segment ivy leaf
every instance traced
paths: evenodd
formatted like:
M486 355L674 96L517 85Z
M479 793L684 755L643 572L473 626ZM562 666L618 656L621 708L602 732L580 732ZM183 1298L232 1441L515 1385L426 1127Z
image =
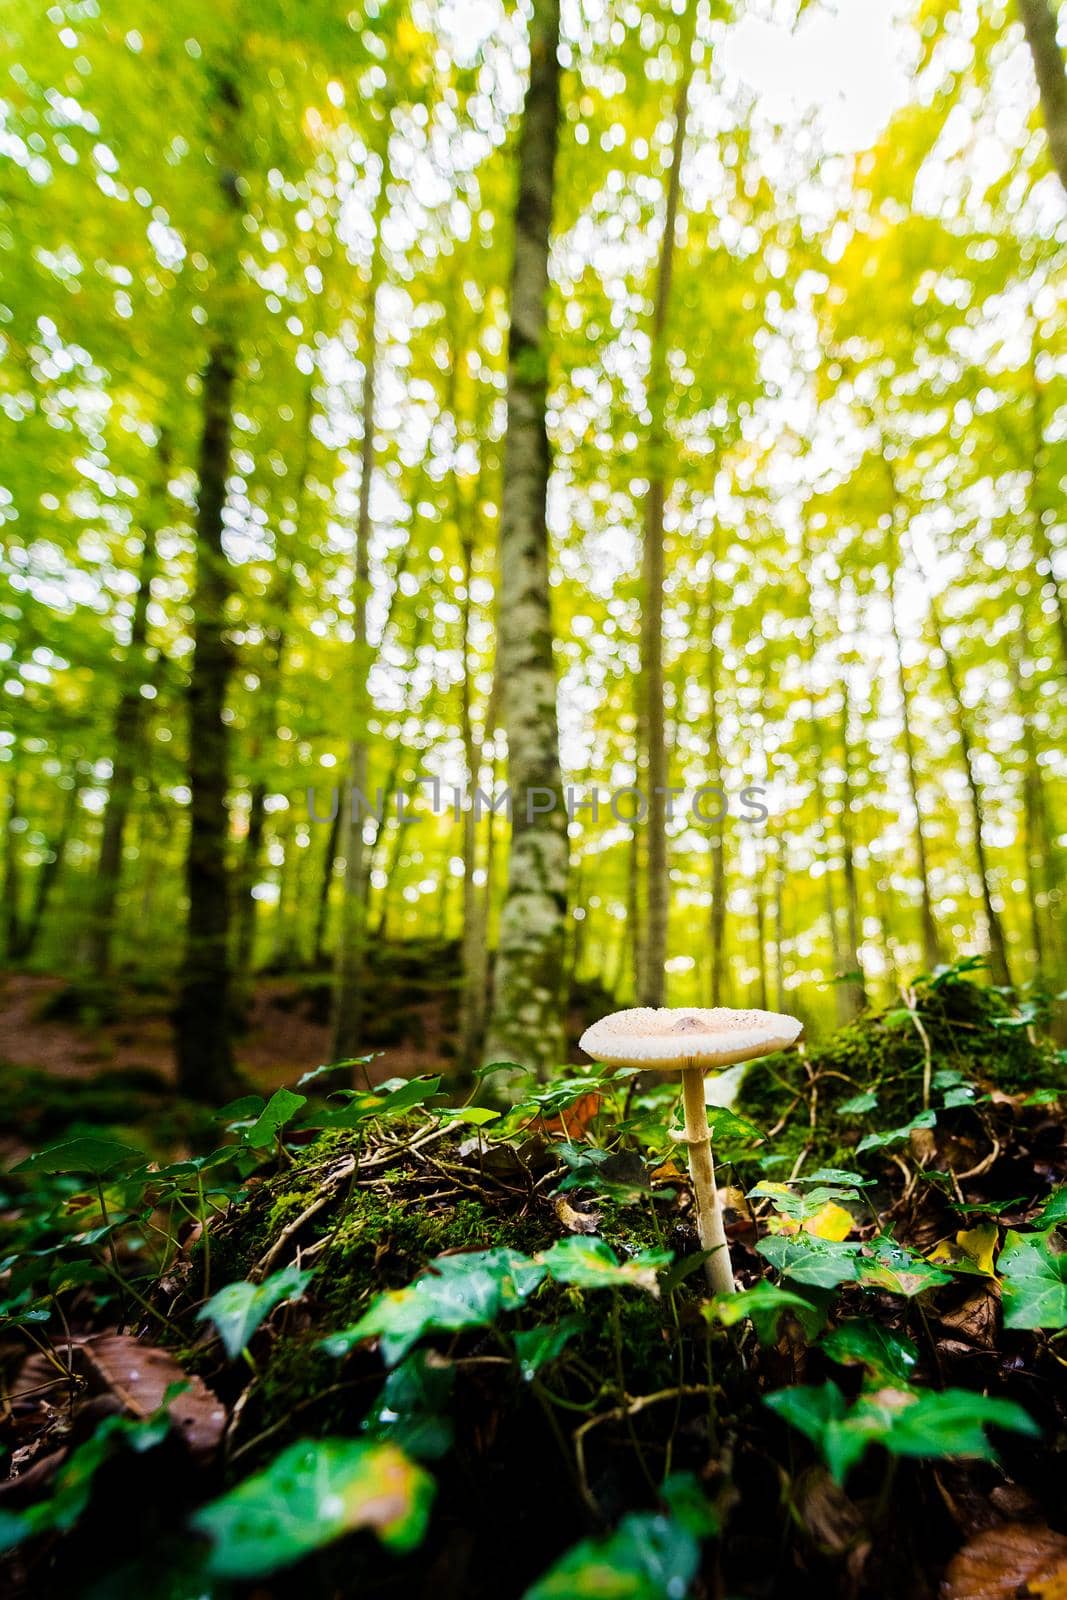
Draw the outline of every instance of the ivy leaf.
M213 1575L235 1579L253 1579L274 1573L357 1528L371 1528L383 1544L402 1552L416 1547L424 1535L434 1491L433 1479L392 1443L328 1438L296 1442L265 1469L196 1513L191 1523L214 1541L208 1568Z
M799 1323L808 1341L815 1338L825 1322L826 1312L825 1302L811 1299L764 1281L751 1288L718 1298L703 1307L703 1314L710 1321L713 1317L729 1328L747 1317L753 1321L761 1344L772 1344L776 1341L782 1316L788 1313Z
M1067 1222L1067 1185L1054 1190L1047 1200L1041 1212L1033 1220L1032 1226L1036 1229L1047 1229L1052 1226Z
M858 1173L847 1169L831 1168L819 1168L806 1175L801 1175L792 1180L795 1184L825 1184L857 1189L873 1186L876 1180L864 1177Z
M654 1295L659 1293L657 1274L660 1269L669 1265L673 1258L672 1252L648 1249L639 1252L630 1259L620 1262L612 1249L602 1240L593 1236L583 1237L573 1236L559 1241L546 1251L539 1253L535 1259L547 1268L557 1282L590 1289L633 1286L645 1289Z
M758 1253L785 1276L803 1284L826 1289L857 1279L860 1244L820 1240L812 1236L794 1237L779 1235L762 1239L756 1246Z
M197 1321L209 1320L213 1323L231 1360L236 1358L248 1344L253 1334L270 1312L284 1301L300 1297L313 1276L313 1271L288 1267L272 1275L259 1284L238 1280L219 1290L198 1312Z
M524 1600L663 1600L688 1593L700 1561L700 1536L714 1529L714 1516L698 1486L690 1480L691 1488L679 1486L679 1480L669 1478L663 1486L663 1495L673 1514L632 1513L622 1518L617 1529L605 1538L582 1540L525 1593ZM703 1520L694 1513L698 1505L704 1508Z
M396 1365L426 1333L440 1331L452 1332L491 1324L501 1311L519 1307L542 1281L547 1268L518 1252L505 1248L438 1257L424 1274L403 1289L378 1294L358 1323L323 1340L322 1347L330 1355L344 1356L362 1340L379 1337L382 1356L388 1366Z
M1026 1412L1013 1402L964 1390L917 1393L908 1389L888 1387L862 1395L850 1405L837 1385L829 1380L821 1387L794 1387L766 1396L764 1403L814 1442L838 1485L873 1443L879 1443L893 1455L938 1458L970 1457L982 1459L996 1458L983 1430L987 1424L1035 1436L1041 1431Z
M870 1091L866 1091L839 1103L837 1109L840 1114L851 1116L863 1115L876 1109L878 1104L878 1098L876 1094Z
M999 1257L1005 1327L1016 1329L1060 1329L1067 1326L1067 1252L1052 1252L1049 1242L1049 1232L1025 1235L1009 1230Z
M888 1238L883 1237L872 1241L870 1247L872 1254L861 1258L858 1264L858 1277L865 1287L881 1288L911 1298L930 1288L951 1282L951 1274L947 1273Z
M73 1174L101 1177L132 1161L145 1162L144 1153L136 1148L111 1139L91 1136L77 1138L48 1147L26 1158L11 1170L17 1172L34 1171L52 1174Z
M362 1425L363 1432L372 1439L392 1441L414 1459L429 1460L445 1455L453 1440L452 1421L446 1414L454 1386L455 1367L427 1351L414 1351L389 1373L377 1402Z
M918 1350L911 1340L894 1332L871 1319L851 1319L825 1335L820 1342L822 1349L837 1363L848 1366L861 1365L871 1377L879 1381L894 1380L907 1381L918 1360Z
M272 1144L280 1131L306 1103L306 1096L296 1094L285 1088L280 1088L271 1097L253 1124L244 1134L245 1142L254 1148L261 1148Z
M860 1154L870 1150L883 1149L895 1144L905 1142L914 1131L933 1128L936 1124L936 1112L931 1109L920 1113L907 1124L885 1132L868 1134L856 1145L856 1153Z
M522 1378L529 1383L542 1367L557 1359L571 1339L588 1326L588 1319L574 1312L556 1322L539 1325L516 1333L513 1340Z

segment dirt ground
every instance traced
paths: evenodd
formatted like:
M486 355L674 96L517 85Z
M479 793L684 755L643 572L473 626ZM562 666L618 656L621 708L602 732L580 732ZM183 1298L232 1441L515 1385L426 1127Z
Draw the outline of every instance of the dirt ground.
M0 975L0 1062L43 1070L67 1078L89 1078L103 1070L149 1069L170 1083L175 1077L174 1041L167 996L131 994L122 1016L95 1024L43 1019L41 1013L66 988L66 980L58 976L11 973ZM269 979L257 984L249 1007L247 1027L234 1041L238 1064L244 1074L265 1089L274 1089L329 1059L330 1031L287 979ZM412 1038L394 1042L370 1067L373 1082L394 1076L410 1076L440 1068L441 1005L429 1000L413 1009Z

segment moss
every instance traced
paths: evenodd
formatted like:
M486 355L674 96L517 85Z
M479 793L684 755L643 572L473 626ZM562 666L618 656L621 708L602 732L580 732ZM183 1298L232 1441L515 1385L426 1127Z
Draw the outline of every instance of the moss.
M868 1090L878 1095L877 1124L882 1127L904 1122L918 1110L926 1055L922 1036L902 1004L866 1014L805 1053L773 1055L753 1064L743 1083L738 1109L762 1126L774 1125L792 1099L797 1102L785 1131L775 1139L775 1155L791 1158L805 1143L823 1161L847 1152L862 1124L854 1117L839 1117L835 1109L844 1101ZM1056 1085L1061 1075L1050 1047L1034 1043L1013 1008L998 992L958 975L943 975L940 979L915 984L917 1014L929 1041L933 1072L954 1071L965 1081L1006 1086L1014 1090ZM815 1128L809 1126L813 1079L817 1084Z

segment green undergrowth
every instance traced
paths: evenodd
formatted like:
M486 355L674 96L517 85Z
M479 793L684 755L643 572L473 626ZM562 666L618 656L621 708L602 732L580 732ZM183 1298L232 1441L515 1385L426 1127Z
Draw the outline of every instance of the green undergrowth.
M273 1596L491 1600L699 1600L817 1593L856 1600L933 1593L978 1515L995 1527L1001 1500L1061 1533L1067 1489L1061 1338L1067 1331L1067 1145L1058 1093L1063 1058L1038 1040L1029 1017L958 969L915 984L901 1007L862 1018L821 1047L777 1056L751 1070L740 1108L709 1110L738 1296L712 1297L698 1245L674 1079L573 1066L540 1084L516 1067L487 1069L462 1105L442 1075L351 1089L352 1065L309 1073L290 1089L233 1101L170 1159L134 1121L83 1120L8 1174L0 1361L12 1400L3 1436L17 1466L0 1517L13 1593L174 1600L175 1589L214 1600ZM198 1453L181 1446L180 1405L210 1437ZM121 1554L93 1542L93 1528L123 1526ZM21 1465L41 1457L62 1463L38 1482ZM139 1410L138 1372L163 1372Z

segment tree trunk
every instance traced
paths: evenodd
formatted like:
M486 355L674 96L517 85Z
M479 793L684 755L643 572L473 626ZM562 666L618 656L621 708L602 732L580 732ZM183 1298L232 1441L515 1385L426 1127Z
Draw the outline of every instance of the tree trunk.
M1067 675L1067 603L1056 573L1055 556L1049 530L1055 519L1055 511L1046 504L1042 488L1042 472L1047 459L1047 444L1045 436L1045 404L1044 387L1038 375L1038 347L1037 320L1035 315L1030 350L1031 442L1028 490L1028 506L1033 534L1040 590L1049 596L1054 604L1060 654L1061 671Z
M29 916L18 931L18 943L12 954L16 960L25 961L32 955L42 928L49 900L62 870L77 812L81 785L78 776L78 763L72 765L69 787L66 791L58 830L48 849L47 857L35 874L33 898Z
M648 441L649 484L645 502L642 587L641 666L645 695L646 779L648 787L647 916L639 1005L663 1006L665 993L665 966L668 950L670 893L667 827L668 762L665 723L663 653L663 614L665 569L664 514L668 494L666 408L669 385L666 338L674 266L676 226L681 188L681 169L687 126L696 0L688 0L681 24L680 75L675 98L673 143L667 181L666 207L655 290L647 400L651 417Z
M341 795L336 795L325 846L316 912L312 946L316 969L326 965L327 957L325 939L330 895L337 857L342 807Z
M710 904L709 927L710 970L710 1003L713 1008L724 1004L727 993L725 816L715 826L716 830L710 841ZM712 555L712 571L709 586L709 621L707 635L708 665L708 745L714 768L714 784L723 785L723 768L718 697L720 660L719 650L714 637L718 611L716 576L719 559L719 531L716 525ZM724 800L718 809L725 811Z
M350 744L346 803L342 826L345 862L344 887L337 949L332 1051L336 1060L358 1054L362 1024L364 944L366 925L366 877L364 869L364 819L359 799L366 790L368 769L368 676L367 606L370 576L371 494L375 460L376 390L378 353L377 324L378 297L384 266L382 231L388 205L387 191L390 175L388 124L380 152L381 176L374 207L372 252L365 307L362 357L364 378L362 402L363 424L360 458L360 479L354 557L352 675L353 699L353 736Z
M222 1099L231 1093L235 1079L230 1037L229 881L227 868L229 737L223 714L233 654L225 629L225 610L230 587L222 536L231 443L231 422L237 358L234 344L226 337L212 345L202 383L203 422L199 456L199 484L196 523L196 572L192 597L194 653L188 688L190 823L186 868L188 911L185 950L176 1015L179 1082L183 1092L197 1098Z
M894 645L898 693L900 698L902 731L909 791L914 817L914 837L917 869L919 874L921 902L920 917L924 967L930 973L942 962L943 957L933 909L926 844L919 795L915 742L912 728L910 704L897 612L897 564L894 556L890 563L890 618Z
M233 655L224 617L231 584L222 538L231 452L232 418L238 356L232 304L239 277L237 245L243 208L237 175L228 161L241 100L233 77L225 72L218 80L217 98L220 123L219 188L229 227L229 243L217 267L210 341L202 383L193 594L193 653L187 694L190 819L186 864L187 915L185 947L175 1017L179 1087L190 1097L217 1100L231 1096L236 1080L231 1044L230 891L227 857L228 826L229 732L223 717Z
M530 76L518 144L518 188L510 298L507 419L500 521L498 659L513 811L507 889L501 913L493 1005L486 1050L487 1060L520 1060L542 1075L563 1056L562 983L568 855L560 763L549 571L547 496L551 463L546 421L549 249L559 125L559 0L534 0L530 29Z
M774 871L774 957L775 979L775 1009L781 1012L785 1010L784 931L785 846L781 836L776 830L774 837L775 864Z
M975 761L974 749L955 660L945 641L939 610L935 597L929 593L930 614L936 645L943 657L951 701L952 717L960 743L971 812L974 848L988 937L990 971L995 984L1008 988L1013 987L1002 923L994 907L984 840L984 812Z
M851 752L849 737L849 722L850 704L847 677L842 678L841 734L842 742L841 828L843 855L843 873L846 902L847 965L849 974L858 974L845 985L852 1016L858 1016L866 1007L868 1002L860 954L861 920L853 834Z
M111 738L112 768L91 895L86 943L87 965L92 976L103 977L109 969L117 899L120 886L124 843L141 751L145 702L140 691L146 675L147 612L151 599L151 585L158 568L156 537L165 520L171 464L171 448L168 432L161 428L157 444L157 477L149 492L145 509L142 552L129 644L123 671L123 685L115 712Z
M1053 0L1018 0L1018 8L1030 49L1048 136L1050 156L1065 193L1067 193L1067 73L1057 37L1057 7Z

